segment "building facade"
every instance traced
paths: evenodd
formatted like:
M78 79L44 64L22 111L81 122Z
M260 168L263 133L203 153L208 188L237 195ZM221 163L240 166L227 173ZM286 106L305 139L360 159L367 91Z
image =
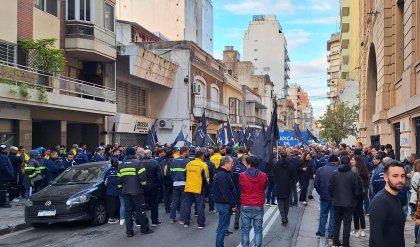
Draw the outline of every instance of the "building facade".
M192 41L197 44L209 54L213 54L213 6L211 0L198 0L194 1L184 0L118 0L116 8L117 18L122 20L131 21L139 24L152 32L157 32L161 33L171 41L176 41L185 40Z
M0 122L1 142L13 145L23 145L28 149L34 147L43 146L47 148L52 148L59 144L70 145L74 143L84 143L91 149L103 142L107 142L105 117L116 113L115 70L116 48L115 44L114 15L115 0L89 0L84 2L59 0L53 1L14 0L7 1L0 11L0 15L5 28L0 34L0 83ZM38 70L31 67L34 61L30 54L24 53L17 45L17 40L34 40L48 38L56 38L55 47L63 49L66 59L63 74L55 75Z
M327 43L327 49L328 53L327 60L329 64L327 71L328 76L327 83L328 89L327 96L330 100L330 106L334 107L337 102L338 98L338 93L342 86L341 85L342 83L340 79L340 64L341 60L340 51L341 47L340 40L340 33L333 33Z
M287 48L287 42L281 26L275 15L261 15L259 16L253 16L253 20L249 23L249 27L245 32L243 41L244 49L244 61L251 61L255 67L255 75L263 75L267 74L274 83L274 94L279 98L287 96L289 73L290 69L289 64L290 59L289 58ZM276 53L276 57L272 55Z
M360 108L359 131L361 142L369 144L393 144L397 159L401 160L411 153L416 153L420 155L420 34L420 9L420 1L408 0L388 1L380 0L370 1L360 1L360 21L361 25L360 34L361 47L360 56L361 69L360 92Z

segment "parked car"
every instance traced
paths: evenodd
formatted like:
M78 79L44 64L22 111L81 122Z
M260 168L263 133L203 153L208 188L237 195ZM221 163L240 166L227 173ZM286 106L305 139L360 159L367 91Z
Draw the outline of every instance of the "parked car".
M106 199L106 190L103 179L106 171L110 166L110 161L102 161L83 164L71 167L67 169L54 180L51 184L40 191L32 195L25 205L25 219L26 223L38 228L45 226L50 223L80 221L90 221L92 225L100 225L107 222Z

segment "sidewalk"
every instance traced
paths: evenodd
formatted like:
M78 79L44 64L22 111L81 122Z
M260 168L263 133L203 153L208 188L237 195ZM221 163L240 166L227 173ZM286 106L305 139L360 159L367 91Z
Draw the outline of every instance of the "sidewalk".
M0 208L0 236L3 235L16 231L18 231L24 229L28 227L25 223L24 216L24 211L25 199L21 199L20 202L16 203L11 202L12 207L10 208Z
M320 207L318 194L314 190L313 195L316 201L309 201L308 199L308 204L305 208L299 233L296 246L301 247L333 247L332 240L327 241L325 237L321 238L315 235L318 228L319 220L319 207ZM350 246L359 247L365 247L369 246L369 218L370 217L366 216L366 237L361 237L357 238L350 236ZM410 217L408 217L405 226L405 246L414 246L414 223ZM354 229L353 222L352 220L352 229Z

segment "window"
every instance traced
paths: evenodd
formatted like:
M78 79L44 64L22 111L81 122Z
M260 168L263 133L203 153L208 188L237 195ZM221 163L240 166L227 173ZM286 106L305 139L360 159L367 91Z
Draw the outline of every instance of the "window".
M148 116L148 91L145 89L126 83L121 82L117 82L117 112L122 113L135 115L142 116Z
M265 67L264 66L263 71L270 71L270 67Z
M254 49L254 51L258 51L258 49Z
M35 0L34 5L36 8L53 15L56 16L58 16L58 1L56 0Z
M106 3L105 2L104 15L105 22L104 24L105 28L111 31L114 31L114 7Z
M15 63L15 46L10 44L6 43L0 41L0 63L2 62L11 63L11 64Z
M211 99L213 102L217 102L218 104L219 100L219 89L214 85L212 85L211 90Z
M71 20L87 22L94 22L94 0L67 0L67 20Z

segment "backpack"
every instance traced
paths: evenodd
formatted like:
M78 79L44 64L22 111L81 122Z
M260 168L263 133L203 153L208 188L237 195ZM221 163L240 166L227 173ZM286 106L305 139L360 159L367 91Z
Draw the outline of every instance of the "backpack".
M171 160L173 159L166 159L162 161L162 163L161 168L163 177L171 177L170 167L171 165Z

